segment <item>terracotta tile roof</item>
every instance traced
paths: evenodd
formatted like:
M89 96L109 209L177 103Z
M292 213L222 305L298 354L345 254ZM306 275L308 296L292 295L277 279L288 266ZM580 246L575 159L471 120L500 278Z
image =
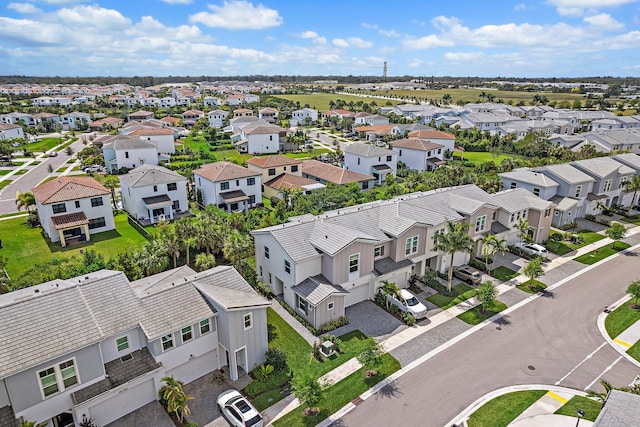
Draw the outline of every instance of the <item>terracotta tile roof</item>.
M273 156L254 157L248 160L247 159L247 163L257 166L264 169L264 168L284 166L291 165L298 165L302 163L300 160L290 158L285 156L279 155L271 155Z
M369 181L374 179L372 176L366 175L314 160L305 160L302 165L302 173L336 184L345 184L353 182Z
M71 228L74 228L79 226L88 224L88 220L84 212L76 212L74 213L64 214L51 217L53 223L56 230Z
M189 110L182 113L183 118L186 115L196 115L203 116L204 114L204 112L200 110Z
M284 188L287 189L302 189L306 186L317 184L319 183L314 180L296 175L284 173L275 178L268 181L263 185L279 190Z
M154 116L154 113L152 112L147 111L143 110L140 110L133 113L129 114L129 117L145 117L150 116L148 115Z
M150 128L144 128L138 129L130 133L129 135L141 136L154 135L173 135L174 131L172 129L162 128L154 128L148 127Z
M404 148L417 150L424 151L428 151L445 147L441 144L438 144L433 142L418 138L406 138L389 142L391 143L388 144L392 147Z
M213 182L229 180L262 175L258 172L255 172L241 166L225 161L217 162L203 165L197 169L193 173L199 175Z
M180 118L172 117L165 117L159 120L169 123L176 123L180 122L181 119Z
M80 199L110 194L110 191L91 177L73 177L63 176L42 184L32 189L32 192L37 200L42 204L48 204Z
M455 140L455 135L445 132L437 130L432 130L424 129L410 132L408 136L410 137L414 137L426 139L446 139Z
M381 135L390 133L393 128L394 125L390 124L386 125L383 125L365 126L356 127L354 130L358 132L373 132Z

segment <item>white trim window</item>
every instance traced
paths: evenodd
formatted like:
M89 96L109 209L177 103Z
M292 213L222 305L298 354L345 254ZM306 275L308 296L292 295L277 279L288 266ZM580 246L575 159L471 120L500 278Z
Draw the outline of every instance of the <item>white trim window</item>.
M173 333L169 333L171 334L166 335L161 338L162 348L163 352L169 350L174 347Z
M189 326L182 328L181 332L182 342L184 343L189 341L194 338L193 337L193 333L192 326Z
M124 336L116 339L116 343L117 351L121 352L128 349L129 347L128 336Z
M580 197L581 195L582 185L577 185L576 188L575 193L575 197Z
M384 246L380 245L381 246L376 246L374 249L374 257L380 257L384 256Z
M75 358L73 358L38 372L37 374L43 399L62 391L79 383L78 376L76 370Z
M290 261L285 259L284 262L284 269L287 274L290 274L291 272L291 265Z
M349 275L350 277L355 276L357 277L359 272L359 253L355 254L353 254L349 256Z
M331 301L327 303L327 310L333 310L335 305L333 301Z
M612 185L612 181L610 178L609 180L605 180L603 184L603 192L607 192L611 190Z
M483 215L476 218L475 229L475 231L476 233L481 232L485 230L486 222L486 215Z
M413 236L406 239L405 254L405 255L409 255L417 253L418 249L419 236L415 235L417 236Z
M244 330L245 330L249 329L253 327L252 313L250 312L251 313L247 313L243 316L243 320Z
M302 312L306 315L308 314L308 302L303 298L299 296L298 297L298 310Z
M200 335L203 335L209 333L211 330L211 326L210 319L205 319L201 321L200 320L199 326L200 324Z

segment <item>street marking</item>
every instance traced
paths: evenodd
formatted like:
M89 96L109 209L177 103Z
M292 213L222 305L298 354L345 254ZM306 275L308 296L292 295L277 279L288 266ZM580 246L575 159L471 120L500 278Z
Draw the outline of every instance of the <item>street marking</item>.
M597 348L591 353L588 355L572 369L564 376L559 380L554 385L558 385L563 381L576 370L584 363L590 359L593 355L607 344L605 340L598 348Z
M558 401L563 404L565 404L568 400L557 394L551 391L548 391L546 395Z
M588 385L584 389L585 391L591 388L598 380L600 378L607 372L615 366L623 357L624 356L620 356L610 365Z
M614 338L613 341L627 348L630 348L632 345L629 343L618 338Z

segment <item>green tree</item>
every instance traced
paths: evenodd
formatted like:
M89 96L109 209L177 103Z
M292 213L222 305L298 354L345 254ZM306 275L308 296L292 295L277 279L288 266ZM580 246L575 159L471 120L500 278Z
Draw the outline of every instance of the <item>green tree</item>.
M165 384L158 391L159 400L166 409L168 413L173 414L178 418L180 422L183 422L186 417L190 416L190 410L188 406L189 401L193 400L193 396L186 394L183 389L183 383L171 377L164 377L161 379Z
M295 375L291 382L296 397L302 404L307 406L306 411L308 412L310 408L318 404L322 397L325 389L324 385L319 383L313 376L306 374L298 374L300 375Z
M166 255L166 249L160 240L154 239L145 243L140 251L137 255L137 262L141 269L145 272L146 276L162 272L169 266L169 260Z
M634 299L636 308L638 305L638 301L640 298L640 280L633 280L628 286L626 290L627 293L631 295Z
M370 337L367 341L365 349L357 356L358 361L361 363L366 370L364 375L367 375L367 370L370 376L375 375L375 369L382 364L382 357L385 352L383 347L380 342L375 339Z
M637 194L640 189L640 175L635 175L629 180L624 183L624 187L626 191L633 191L633 195L627 212L630 214L632 209L636 202L636 198Z
M223 253L224 257L235 265L236 264L243 259L247 258L254 253L252 237L247 234L243 234L236 230L233 230L228 232L223 244Z
M387 279L382 281L383 286L379 288L379 292L383 293L385 296L391 296L397 299L400 297L400 289L395 282L389 282ZM389 301L386 297L385 300L387 309L389 309Z
M492 268L489 268L489 264L488 261L489 257L492 257L499 252L503 254L507 251L507 245L505 239L500 239L494 234L488 234L480 239L482 246L482 254L485 259L485 265L488 273L491 274ZM491 267L495 264L495 259L492 259Z
M525 241L529 242L531 239L529 232L530 229L528 221L522 218L518 218L518 220L516 224L515 224L513 228L518 230L518 232L519 238L521 242Z
M544 271L542 265L542 259L539 257L535 257L525 266L524 270L524 274L529 277L528 286L532 286L534 280L544 275Z
M156 226L158 229L158 233L156 237L160 242L168 256L172 257L173 261L173 268L177 268L177 258L179 257L181 245L174 228L167 220L161 220Z
M205 253L201 253L196 256L195 262L195 266L198 271L203 271L215 267L217 263L214 255Z
M192 218L184 217L175 221L175 232L176 236L178 236L181 249L185 249L186 265L189 265L190 261L190 249L195 246L195 229L191 219Z
M67 146L65 150L65 152L70 158L74 153L74 151L72 147L71 146Z
M615 222L610 225L610 227L605 231L605 235L613 240L614 240L613 245L614 250L618 241L625 237L627 231L625 227L621 223Z
M492 280L487 280L480 284L478 290L477 297L480 303L481 309L485 313L493 303L497 295L497 290Z
M469 223L455 223L449 220L446 224L446 231L436 233L433 238L434 242L433 250L444 252L450 255L450 263L448 273L448 281L447 288L449 292L451 291L453 270L454 257L456 253L461 252L471 253L473 246L473 239L468 235L469 227Z
M119 179L115 176L107 176L104 181L103 184L106 188L110 190L111 194L111 198L114 210L117 210L116 196L115 189L120 187L120 183Z
M28 213L31 213L31 207L36 205L36 201L33 193L29 192L24 192L26 193L21 193L16 197L15 202L16 205L19 211L24 207Z

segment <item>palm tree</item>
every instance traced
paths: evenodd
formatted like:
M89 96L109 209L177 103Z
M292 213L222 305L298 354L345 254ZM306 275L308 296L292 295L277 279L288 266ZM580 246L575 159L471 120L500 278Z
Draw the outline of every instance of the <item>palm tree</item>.
M611 383L605 380L601 380L600 383L605 391L601 392L598 392L592 389L586 390L586 396L590 398L594 398L598 400L602 403L605 401L610 391L614 389Z
M175 223L175 233L179 238L179 242L181 247L185 249L186 255L186 265L189 265L190 259L190 248L195 246L195 229L193 224L190 218L185 217L178 219Z
M482 244L482 254L485 259L485 264L488 274L491 274L491 271L495 262L495 259L492 260L491 267L489 269L488 258L493 256L499 252L503 254L507 251L507 243L505 239L499 239L495 234L489 234L479 239Z
M195 266L198 271L203 271L212 268L216 266L216 260L214 256L210 254L201 253L196 256Z
M15 203L19 211L23 208L25 208L29 214L30 212L31 214L30 207L36 205L36 201L34 195L30 191L25 193L19 193L15 199Z
M168 221L164 220L159 222L157 226L158 228L158 234L156 238L164 248L166 254L173 258L173 267L177 269L177 259L180 254L180 250L181 246L180 242L174 229Z
M193 396L186 394L183 389L183 384L182 382L171 377L163 377L161 380L166 383L159 389L158 394L161 404L165 407L168 412L176 415L180 422L183 422L185 417L188 417L191 413L189 408L187 402L193 400Z
M223 253L224 257L235 265L240 261L252 255L253 253L253 243L251 238L248 234L243 234L236 230L233 230L228 233L224 240L223 249Z
M472 251L473 241L468 232L470 227L468 223L455 223L451 221L447 221L446 226L446 231L436 233L433 237L434 243L433 250L448 253L450 256L450 263L448 273L448 279L447 290L451 293L452 280L454 257L457 252L465 252L469 253Z
M517 224L515 224L513 228L518 230L519 232L519 238L521 242L524 241L528 241L530 238L529 233L528 235L529 229L529 225L528 220L526 220L522 218L518 218L518 220Z
M166 250L159 240L154 239L149 241L144 244L141 250L137 255L137 264L144 270L146 275L149 276L163 271L167 268L169 261L166 255Z
M115 176L108 176L104 181L103 185L108 189L111 191L111 197L114 210L117 210L116 198L115 189L121 186L118 178Z
M384 285L378 290L386 296L391 296L394 298L398 299L400 295L400 289L395 282L389 282L388 280L383 280L381 283ZM389 309L389 300L385 297L386 305L387 309Z
M628 210L628 214L630 214L633 207L635 203L637 194L640 189L640 175L636 175L629 180L624 183L624 187L626 191L633 191L633 196L630 203Z
M536 279L544 275L544 271L542 265L542 259L539 257L535 257L525 266L524 270L524 274L529 277L528 286L532 288L534 279Z

